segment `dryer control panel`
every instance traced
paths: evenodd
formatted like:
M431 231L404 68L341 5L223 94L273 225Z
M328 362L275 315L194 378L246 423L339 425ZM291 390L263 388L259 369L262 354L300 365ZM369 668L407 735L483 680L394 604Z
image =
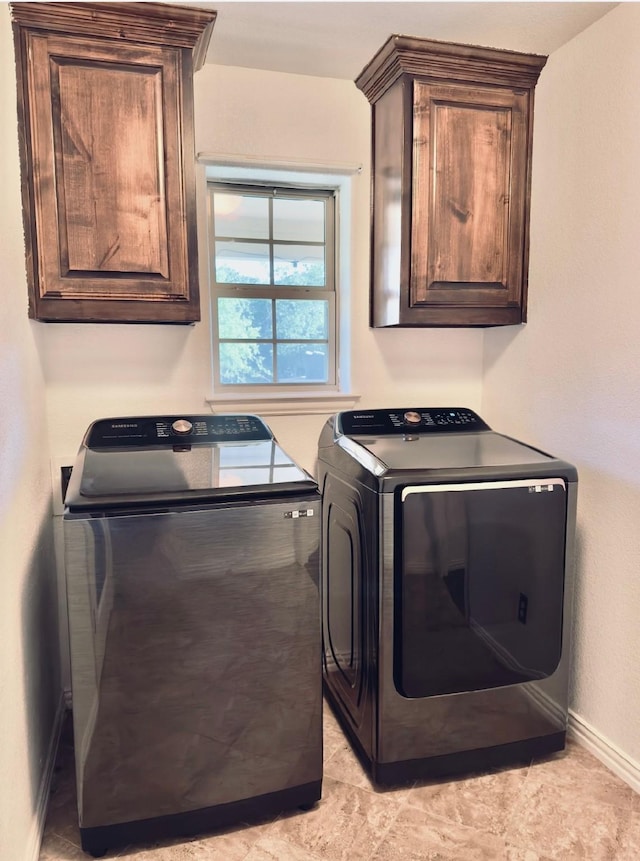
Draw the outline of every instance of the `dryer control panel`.
M408 407L397 409L379 409L341 412L338 416L338 424L337 429L347 436L353 436L393 434L418 434L452 432L475 432L491 429L475 412L467 408L422 408Z
M87 447L93 449L162 446L173 446L183 444L193 445L202 444L208 445L225 442L248 442L270 440L274 437L266 424L259 417L252 415L207 414L196 415L110 418L97 421L89 428L85 442Z

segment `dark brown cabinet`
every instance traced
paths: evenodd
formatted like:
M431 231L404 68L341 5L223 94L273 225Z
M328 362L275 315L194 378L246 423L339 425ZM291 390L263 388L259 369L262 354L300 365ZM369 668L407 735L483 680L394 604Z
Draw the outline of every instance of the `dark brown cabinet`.
M529 211L534 88L546 57L393 35L355 81L371 102L373 123L372 289L371 322L373 326L488 326L520 323L526 319Z
M192 74L204 59L216 12L154 3L61 3L27 2L11 4L16 49L23 199L31 318L48 321L192 322L200 319L197 258Z

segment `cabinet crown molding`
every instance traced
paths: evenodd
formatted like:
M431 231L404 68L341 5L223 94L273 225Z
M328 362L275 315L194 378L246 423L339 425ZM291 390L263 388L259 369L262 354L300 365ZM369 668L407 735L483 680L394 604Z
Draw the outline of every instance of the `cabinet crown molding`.
M192 50L194 72L204 64L217 13L213 10L151 2L120 2L114 3L86 2L15 2L10 4L11 17L14 23L20 26L73 36L124 40L141 44L160 45Z
M434 82L445 81L472 84L477 83L484 84L493 83L497 85L529 89L533 89L547 60L547 56L516 52L511 50L491 48L401 35L392 35L357 77L355 83L372 104L403 75L419 76Z

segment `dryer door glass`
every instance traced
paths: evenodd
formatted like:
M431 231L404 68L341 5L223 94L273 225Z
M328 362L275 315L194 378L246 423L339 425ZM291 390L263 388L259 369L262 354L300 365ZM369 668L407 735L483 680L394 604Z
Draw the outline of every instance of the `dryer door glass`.
M489 482L405 487L398 495L398 509L401 540L396 546L394 672L396 688L406 697L422 697L498 687L547 677L555 671L561 655L566 513L566 485L563 479L540 479L521 481Z

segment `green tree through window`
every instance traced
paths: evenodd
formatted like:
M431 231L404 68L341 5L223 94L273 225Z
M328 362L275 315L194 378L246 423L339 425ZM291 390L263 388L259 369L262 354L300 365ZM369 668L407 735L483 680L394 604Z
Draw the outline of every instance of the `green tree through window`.
M214 258L212 264L214 291L216 382L224 386L325 385L335 381L335 308L333 218L334 201L332 192L250 188L211 183Z

